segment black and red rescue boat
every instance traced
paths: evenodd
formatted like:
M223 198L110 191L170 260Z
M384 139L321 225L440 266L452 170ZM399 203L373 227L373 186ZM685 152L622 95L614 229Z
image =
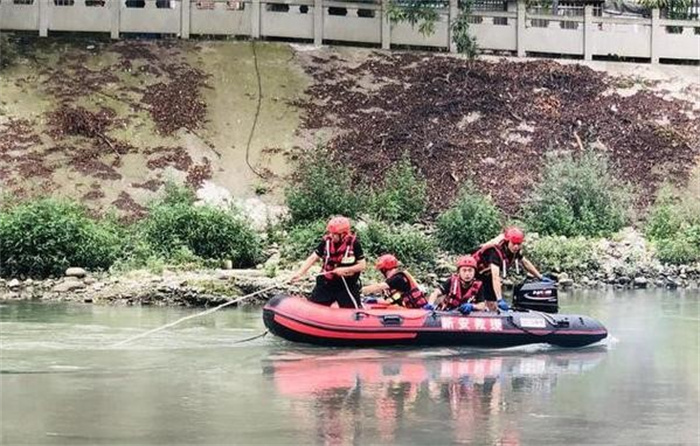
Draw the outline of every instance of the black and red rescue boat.
M606 338L607 330L600 322L590 317L577 315L551 314L533 310L497 312L475 312L466 316L456 312L431 311L374 305L356 309L334 308L318 305L298 296L280 295L271 299L263 309L264 324L272 333L289 341L331 346L441 345L450 346L505 347L539 343L545 343L566 347L578 347L594 343Z

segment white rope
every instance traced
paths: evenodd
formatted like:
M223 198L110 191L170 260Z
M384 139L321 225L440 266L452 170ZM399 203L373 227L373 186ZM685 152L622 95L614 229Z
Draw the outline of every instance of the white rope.
M174 326L182 322L202 316L213 313L224 307L237 303L254 296L278 287L280 286L276 284L230 301L224 303L208 310L195 314L184 317L175 321L140 334L119 342L111 345L110 347L118 347L124 345L133 341Z
M279 287L279 284L276 284L230 301L226 302L215 307L202 312L187 316L170 323L164 325L140 334L111 345L109 347L118 347L147 336L179 324L185 321L213 313L224 307L235 304L254 296ZM341 277L346 289L356 308L358 308L358 305L347 284L344 277L342 275ZM326 274L326 272L322 272L311 277L317 277ZM285 283L289 281L289 279L282 282Z
M358 307L358 303L354 296L351 292L348 286L344 276L340 276L347 292L349 296L355 307L355 309L364 308L364 304L360 301Z

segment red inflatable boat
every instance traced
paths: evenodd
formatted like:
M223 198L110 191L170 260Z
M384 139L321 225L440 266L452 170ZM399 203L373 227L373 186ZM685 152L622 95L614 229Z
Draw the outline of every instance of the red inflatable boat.
M289 341L332 346L432 345L453 345L495 347L506 347L538 343L546 343L566 347L579 347L597 342L607 337L607 331L601 323L587 316L554 314L548 314L533 310L493 313L475 312L467 316L454 312L435 312L397 307L374 306L369 308L351 309L332 308L315 304L303 298L289 295L279 295L270 300L263 310L264 323L272 333Z

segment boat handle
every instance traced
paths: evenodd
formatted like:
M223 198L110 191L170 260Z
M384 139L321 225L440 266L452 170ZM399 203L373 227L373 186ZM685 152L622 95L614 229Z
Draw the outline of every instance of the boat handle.
M360 311L354 313L354 320L357 321L361 320L363 318L369 317L370 315L368 313Z
M386 326L392 326L401 325L403 322L403 318L399 315L385 315L381 317L382 324Z

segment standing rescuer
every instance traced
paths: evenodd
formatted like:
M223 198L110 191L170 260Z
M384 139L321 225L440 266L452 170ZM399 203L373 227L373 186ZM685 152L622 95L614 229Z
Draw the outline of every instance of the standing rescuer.
M477 260L477 278L482 281L485 300L489 310L494 311L498 308L502 310L508 310L509 306L503 298L501 279L506 277L509 269L513 267L518 268L519 261L527 271L541 281L551 281L547 278L544 278L534 265L522 255L521 249L525 239L524 232L516 227L506 228L503 234L495 239L490 243L483 245L474 255Z
M371 294L382 294L385 301L390 304L400 305L409 308L424 308L428 303L423 292L416 281L411 274L404 270L399 270L399 261L393 254L386 254L379 257L375 264L375 268L386 278L385 282L367 285L361 289L362 295Z
M366 267L366 262L361 245L355 234L351 232L350 220L346 217L338 216L330 219L327 225L327 232L324 236L314 252L307 258L298 271L292 278L290 282L295 282L305 275L313 264L321 259L323 274L316 277L316 284L310 296L310 301L323 305L330 306L336 301L341 308L355 308L360 306L360 291L359 280L360 274Z
M433 305L439 297L443 296L441 302L437 303L437 308L445 311L458 310L464 314L468 314L474 311L486 311L486 306L484 300L482 283L479 280L475 279L477 262L475 258L471 256L463 256L456 261L457 272L439 285L429 297L430 305Z

